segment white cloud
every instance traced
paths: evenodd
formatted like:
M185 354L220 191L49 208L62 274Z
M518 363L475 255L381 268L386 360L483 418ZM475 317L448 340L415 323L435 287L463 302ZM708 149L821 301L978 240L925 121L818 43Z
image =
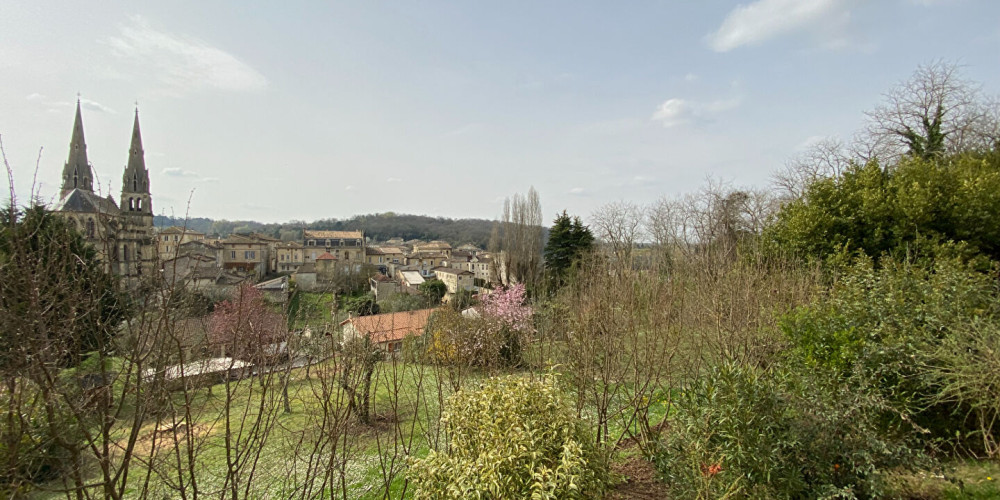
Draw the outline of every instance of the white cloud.
M56 111L71 107L76 104L71 101L58 101L52 100L41 94L37 93L33 93L27 96L27 101L35 102L45 107L50 111ZM115 114L115 110L101 103L85 98L80 98L81 106L85 109L100 112Z
M735 98L705 102L687 100L679 98L673 98L661 103L650 119L661 122L666 127L671 127L692 122L709 120L716 115L740 106L740 100Z
M352 185L348 185L345 187L345 191L352 191L356 190L356 187Z
M708 44L715 51L726 52L744 45L754 45L778 36L807 31L816 34L823 34L834 41L826 45L837 46L844 38L842 33L850 14L849 7L853 0L759 0L752 3L738 6L729 12L719 28L707 37Z
M132 16L130 25L120 26L120 36L108 38L106 42L117 57L127 60L137 71L152 74L171 89L180 92L210 89L229 91L262 91L267 85L267 79L257 71L233 55L194 37L173 34L153 29L142 16Z
M699 80L699 76L697 74L691 73L687 73L683 78L685 82L695 82Z
M176 167L170 167L162 169L161 173L168 177L193 179L196 182L217 182L221 179L214 177L202 177L195 172Z
M394 177L390 177L386 179L386 182L391 183L402 182L402 179L400 178Z
M197 175L192 172L183 170L183 169L176 167L169 167L162 170L163 175L171 177L197 177Z
M569 190L569 194L580 195L585 193L586 191L584 188L580 187L574 187Z

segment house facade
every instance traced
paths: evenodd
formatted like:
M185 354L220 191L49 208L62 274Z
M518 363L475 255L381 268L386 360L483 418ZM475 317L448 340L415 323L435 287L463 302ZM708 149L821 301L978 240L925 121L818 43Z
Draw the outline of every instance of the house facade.
M168 260L178 256L180 245L193 241L199 241L204 240L206 234L181 227L174 226L159 230L156 237L159 259L162 261Z
M251 236L243 235L231 235L222 242L223 268L227 271L240 275L262 277L268 273L268 265L270 261L267 243Z
M292 241L278 243L275 247L276 261L275 266L275 272L282 274L289 274L293 273L305 263L304 258L304 251L301 243Z

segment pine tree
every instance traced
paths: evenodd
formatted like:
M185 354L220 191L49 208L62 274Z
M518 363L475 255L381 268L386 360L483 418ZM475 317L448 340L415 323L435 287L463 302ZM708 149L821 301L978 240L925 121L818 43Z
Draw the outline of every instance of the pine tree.
M579 217L570 217L565 210L555 220L549 234L549 239L544 250L545 266L551 280L556 287L561 286L565 279L567 273L577 259L591 248L594 238L588 227L583 224Z

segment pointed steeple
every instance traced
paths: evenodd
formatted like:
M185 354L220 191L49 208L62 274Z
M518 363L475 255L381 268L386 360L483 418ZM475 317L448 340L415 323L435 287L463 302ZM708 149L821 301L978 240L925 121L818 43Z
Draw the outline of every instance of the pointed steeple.
M145 165L138 115L138 108L136 108L128 160L122 179L121 209L123 213L127 213L151 217L152 212L148 170Z
M129 156L126 170L134 170L146 172L144 160L144 152L142 147L142 143L138 115L138 108L136 108L135 113ZM147 186L144 192L148 192L148 186Z
M78 96L75 120L71 139L69 155L63 171L63 181L61 193L63 197L74 189L79 189L93 192L93 174L87 158L80 101Z

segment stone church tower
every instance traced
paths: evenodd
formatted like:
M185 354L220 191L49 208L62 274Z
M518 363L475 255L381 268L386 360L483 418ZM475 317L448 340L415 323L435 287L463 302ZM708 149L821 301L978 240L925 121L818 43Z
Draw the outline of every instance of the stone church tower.
M78 99L68 159L64 166L60 199L54 208L55 212L66 218L95 249L106 270L122 277L151 276L155 268L157 258L148 170L145 166L137 109L134 122L128 161L124 173L119 207L111 196L103 197L94 192L94 174L87 157L80 103Z
M121 229L118 239L121 247L119 251L121 268L119 274L126 276L147 274L155 268L156 254L157 249L153 229L153 216L148 171L145 166L138 114L136 108L128 159L123 175L120 201Z

